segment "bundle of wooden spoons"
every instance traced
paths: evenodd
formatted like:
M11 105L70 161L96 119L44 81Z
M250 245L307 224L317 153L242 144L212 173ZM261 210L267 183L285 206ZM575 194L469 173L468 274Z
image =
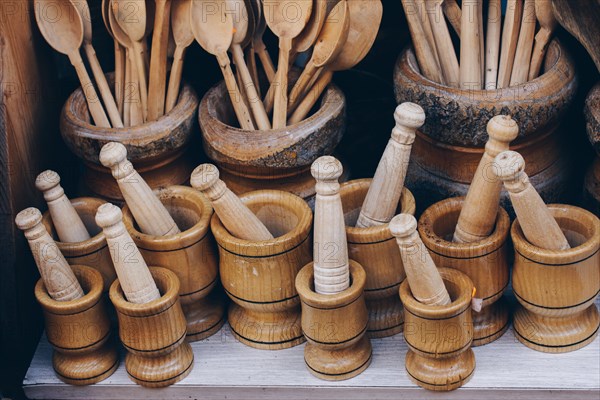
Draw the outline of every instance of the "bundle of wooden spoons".
M498 0L461 0L460 5L454 0L402 0L418 63L422 73L427 78L438 83L467 90L494 90L522 84L539 76L546 51L556 25L551 0L509 0L505 2ZM448 28L448 22L453 28L455 35L451 34Z

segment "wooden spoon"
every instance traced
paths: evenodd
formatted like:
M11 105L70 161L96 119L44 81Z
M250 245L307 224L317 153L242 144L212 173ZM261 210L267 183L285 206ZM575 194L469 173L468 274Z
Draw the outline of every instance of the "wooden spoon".
M104 73L99 62L94 48L92 44L92 25L90 9L86 0L70 0L80 14L83 24L84 31L83 40L83 47L99 91L111 123L113 128L123 128L123 123L120 114Z
M480 31L480 22L482 18L482 0L463 0L462 5L460 52L460 87L464 90L478 90L482 89L482 73L481 54Z
M555 17L553 12L551 0L535 0L535 12L537 20L540 26L540 29L536 35L529 71L528 80L532 80L539 76L542 64L546 51L558 22Z
M535 0L525 0L524 8L518 42L515 54L515 58L511 75L510 86L513 86L525 83L528 77L536 25L535 8Z
M260 0L249 0L249 9L252 11L254 20L253 37L251 41L246 49L246 53L245 58L258 94L260 98L261 96L260 81L257 62L256 58L256 54L254 46L254 37L259 25L262 18L262 5ZM264 22L264 23L266 27L266 22Z
M247 94L246 98L254 117L258 129L263 130L270 130L271 126L268 115L258 94L250 72L245 62L243 48L252 41L254 24L252 11L246 5L245 0L226 0L229 7L233 12L232 17L234 25L234 32L232 42L230 48L236 68L240 76L243 88L242 92Z
M140 91L144 120L147 120L148 100L148 94L147 75L144 58L144 48L143 41L145 40L146 28L146 7L145 0L129 0L123 1L111 0L111 8L115 17L117 24L121 29L129 38L131 42L131 51L140 84Z
M317 73L317 77L321 74L317 81L290 117L289 122L290 125L302 121L310 111L332 79L334 71L338 71L350 69L363 60L370 50L377 36L383 13L383 7L381 1L377 0L351 0L347 2L348 4L348 10L350 18L350 24L348 36L342 50L336 59L325 67L321 69L322 73Z
M57 51L68 56L76 71L89 108L90 113L95 124L100 127L112 127L107 117L85 67L79 51L83 41L84 29L82 19L75 6L69 1L35 0L34 4L36 21L41 32L47 42ZM59 18L51 18L52 13Z
M502 25L501 26L502 19L501 0L489 0L488 13L485 57L485 83L484 90L496 90L497 81L499 58L500 41Z
M176 104L178 98L182 75L184 58L186 50L194 41L194 37L191 24L190 15L191 4L192 0L177 0L171 6L171 26L174 40L176 45L171 70L166 100L166 106L165 110L167 113L173 109Z
M442 71L446 84L453 87L458 87L459 79L459 64L451 37L444 16L442 8L442 4L445 0L425 0L427 12L432 30L434 39L437 45L437 50Z
M269 83L271 83L275 78L276 73L274 65L263 41L263 36L267 26L262 0L258 0L260 8L260 18L256 20L256 28L254 34L252 45L256 54L258 55L266 75Z
M192 2L190 13L193 34L196 40L204 50L216 57L223 74L226 85L231 99L232 105L240 125L245 130L255 130L254 125L251 118L250 113L241 96L235 77L231 69L230 62L227 52L233 40L233 21L230 14L226 13L226 0L197 0Z
M276 79L276 84L274 108L273 113L273 129L280 129L286 127L288 95L287 97L288 83L289 57L292 47L293 39L299 35L306 26L310 18L312 10L312 0L280 0L278 1L268 0L264 2L264 13L266 17L267 24L274 34L279 37L279 58Z
M152 39L152 48L150 56L149 83L148 96L149 100L148 105L148 120L153 121L164 115L165 105L167 70L167 57L170 23L171 0L155 0L156 8L154 16L154 29ZM175 1L180 3L180 0Z
M114 86L115 99L119 113L123 120L124 96L124 89L125 69L126 57L125 50L114 37L109 20L109 13L111 13L109 0L102 0L101 8L102 16L106 29L111 37L113 38L114 44L115 63Z
M522 14L523 12L523 0L508 0L506 8L505 18L503 27L498 76L497 86L498 90L509 86L510 82L520 28Z
M347 39L350 26L350 18L347 1L341 0L332 10L330 16L324 24L314 48L312 56L295 85L290 94L290 100L289 109L294 110L309 84L319 69L336 59L344 47Z

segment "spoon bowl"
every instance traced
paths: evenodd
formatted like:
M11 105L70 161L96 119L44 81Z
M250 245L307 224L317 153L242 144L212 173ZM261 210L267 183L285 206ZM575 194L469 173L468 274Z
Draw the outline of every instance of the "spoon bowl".
M35 15L38 27L45 39L52 48L61 53L67 55L77 51L83 42L84 34L84 25L81 16L74 5L69 1L64 1L58 2L46 0L35 0ZM53 8L56 10L56 18L51 17L54 13Z

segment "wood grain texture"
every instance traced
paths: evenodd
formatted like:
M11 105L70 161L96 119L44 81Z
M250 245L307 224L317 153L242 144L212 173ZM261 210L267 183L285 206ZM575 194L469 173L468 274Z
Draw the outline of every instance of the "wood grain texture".
M152 38L152 47L150 55L149 77L148 98L148 121L154 121L163 115L165 110L165 102L167 82L167 54L171 17L170 19L171 5L171 0L155 0L155 4L154 26Z
M187 342L205 339L218 331L224 322L225 304L217 293L219 289L218 268L218 258L214 239L209 230L209 226L213 211L209 201L201 194L192 188L181 186L172 186L155 190L154 193L177 223L182 229L181 233L165 236L155 236L141 233L127 205L123 210L123 222L146 262L151 265L159 265L170 270L176 274L180 282L179 298L187 321Z
M481 74L482 68L482 60L480 43L481 39L480 26L482 22L482 8L483 0L463 0L461 4L462 14L461 18L460 65L459 86L461 89L469 91L482 89L482 78Z
M529 71L530 64L536 25L535 10L535 0L525 0L524 5L523 14L519 36L515 53L515 58L511 74L510 85L512 86L524 83L528 81Z
M221 279L226 292L233 302L229 309L228 320L234 335L237 339L248 346L260 349L284 349L304 343L300 322L300 300L294 284L296 276L302 267L312 260L311 245L312 213L309 207L301 198L289 193L272 190L263 190L248 193L241 196L241 200L273 233L274 239L259 242L240 239L228 233L219 217L215 215L211 222L211 227L219 247Z
M535 0L535 14L540 28L535 36L535 40L529 69L528 80L533 80L539 75L546 52L548 44L549 44L558 23L554 15L551 0Z
M495 90L497 87L497 77L499 64L501 31L502 27L502 8L500 0L492 0L488 2L488 16L486 29L485 58L485 63L484 90Z
M457 87L459 83L459 66L458 61L454 47L444 16L442 6L443 0L425 0L426 8L434 40L437 45L437 52L445 83L450 86Z
M523 13L524 0L511 0L507 3L502 32L499 67L498 75L497 88L501 89L509 86L513 67Z

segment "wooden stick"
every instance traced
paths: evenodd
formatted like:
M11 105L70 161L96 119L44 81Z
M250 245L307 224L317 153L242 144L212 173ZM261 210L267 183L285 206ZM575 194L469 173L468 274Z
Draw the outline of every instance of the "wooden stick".
M102 147L99 157L100 161L105 167L110 168L113 176L116 180L123 196L142 232L148 234L158 236L174 235L181 232L167 210L145 181L134 168L130 161L127 158L127 150L123 144L115 142L110 142Z
M114 87L115 99L117 103L117 107L123 121L124 119L124 96L125 72L126 58L127 60L126 50L117 42L119 41L114 40L115 54L115 82Z
M129 103L129 120L130 126L138 126L144 124L144 116L143 105L141 99L141 90L138 73L137 69L132 67L136 64L133 58L130 62L130 81L128 84L126 92L127 97L125 101Z
M497 88L500 89L508 87L510 82L520 28L522 13L523 15L523 0L508 0L502 34L502 38L498 76Z
M71 62L75 69L77 74L92 118L96 126L110 128L111 126L103 108L99 98L84 65L84 64L78 51L68 55Z
M331 82L333 77L333 72L326 68L319 78L304 97L288 120L288 125L292 125L300 122L305 119L308 114L321 96L323 92Z
M170 18L171 0L155 0L156 4L156 8L154 20L154 29L152 39L152 44L149 73L150 78L148 94L148 120L153 121L164 115L165 103L167 72L167 56L169 36Z
M165 111L167 113L173 109L177 103L182 76L185 54L188 47L182 46L177 46L175 51L172 65L170 75L167 93Z
M86 241L91 237L77 212L65 194L64 190L60 184L60 176L55 171L47 170L38 175L35 182L36 188L42 192L45 200L47 202L49 211L55 228L60 241L70 243L76 243Z
M273 111L273 129L281 129L287 126L288 82L289 58L292 47L292 39L285 37L280 38L278 69L277 70L275 90L275 95Z
M438 56L445 82L449 86L454 87L458 87L459 81L459 64L451 37L443 14L441 5L444 0L426 0L427 12L434 39L436 43Z
M480 39L479 26L482 15L482 0L463 0L462 5L460 56L460 87L464 90L478 90L482 89L482 68L480 50Z
M510 85L513 86L525 83L528 77L534 38L536 24L535 11L535 0L525 0L520 32L511 76Z
M148 85L147 70L145 66L144 56L144 50L140 42L133 42L133 59L136 70L137 75L137 79L139 83L139 90L141 101L142 107L143 117L144 123L147 119L148 103Z
M565 250L571 248L563 232L539 194L531 184L527 175L524 171L525 161L519 153L512 151L506 151L499 154L495 159L496 174L504 183L504 187L508 192L520 226L525 236L530 243L543 249L552 250Z
M427 249L419 236L417 229L417 221L414 216L407 214L400 214L393 218L389 225L390 232L395 236L398 244L406 275L411 291L416 300L427 305L436 305L440 306L449 304L451 302L450 297L439 272Z
M224 77L224 80L228 90L232 104L234 110L241 128L245 130L255 130L255 128L248 108L244 102L232 70L231 69L229 57L226 52L221 52L216 56Z
M260 81L257 62L256 58L256 54L253 41L249 46L246 52L246 56L247 64L259 98L262 98L260 85Z
M549 44L552 38L553 31L546 29L542 27L535 36L535 40L530 66L529 68L528 81L532 80L538 77L540 73L543 61Z
M161 296L149 270L141 254L127 230L122 220L123 216L121 210L116 206L110 203L106 203L98 208L95 218L96 223L102 228L108 244L111 256L119 282L127 300L132 303L143 304L159 299Z
M486 39L485 66L485 90L495 90L497 85L498 68L502 18L501 0L490 0L488 10L487 32Z
M131 102L128 95L129 88L132 84L132 65L129 48L124 50L126 55L125 60L125 77L123 87L123 95L122 93L123 101L123 118L124 126L127 127L131 126Z
M427 41L434 55L436 64L441 67L438 44L434 35L433 31L428 14L428 10L426 4L426 0L412 0L414 1L421 25Z
M263 41L262 40L258 41L254 40L254 46L256 54L258 55L270 85L274 79L276 75L276 71L274 65Z
M442 3L442 7L445 15L448 20L456 33L460 38L461 34L461 27L462 11L456 0L444 0Z
M502 185L501 181L495 178L493 170L495 157L500 153L509 149L510 142L517 138L519 130L517 123L510 116L499 115L492 118L487 125L487 130L489 137L484 153L480 161L470 186L454 232L454 241L465 243L479 241L488 237L493 231L495 225L499 204Z
M323 294L334 294L346 290L350 285L350 279L347 242L343 210L339 192L340 188L338 180L343 172L342 164L332 156L323 156L316 160L311 167L312 176L316 179L316 190L314 224L314 278L315 292Z
M83 297L84 293L82 288L66 260L51 237L42 223L42 214L38 209L31 207L18 212L15 221L18 228L23 231L26 238L47 291L51 298L57 301L70 301Z
M391 220L396 212L403 188L412 146L416 136L415 131L425 123L425 114L423 109L415 103L402 103L396 109L394 115L396 124L394 129L382 156L364 201L357 221L356 226L363 228L385 224Z
M192 187L201 192L210 200L216 213L227 230L234 236L243 240L256 241L272 240L273 236L262 222L258 218L232 191L228 189L225 183L221 180L217 167L211 164L202 164L192 172L190 180Z

